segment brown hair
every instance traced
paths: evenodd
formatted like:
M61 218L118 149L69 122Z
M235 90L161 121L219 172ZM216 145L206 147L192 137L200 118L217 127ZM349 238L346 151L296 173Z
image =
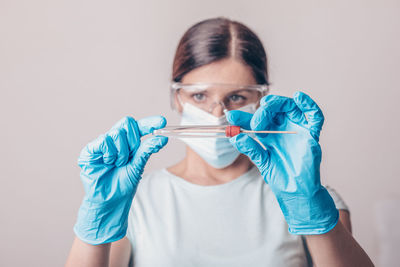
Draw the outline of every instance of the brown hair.
M258 84L269 84L268 78L267 59L265 51L261 41L253 31L241 23L224 18L215 18L202 21L194 25L187 30L181 39L178 45L173 63L173 70L172 77L173 81L178 82L182 80L183 76L192 70L219 60L232 57L242 62L250 67Z

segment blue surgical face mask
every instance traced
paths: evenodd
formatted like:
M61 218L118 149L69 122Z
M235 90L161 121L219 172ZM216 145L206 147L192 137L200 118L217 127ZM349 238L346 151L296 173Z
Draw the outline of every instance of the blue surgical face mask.
M210 165L215 168L220 169L224 168L232 164L240 154L231 144L228 138L207 138L180 138L184 142L201 157ZM188 103L184 103L180 125L228 125L225 115L220 117L217 117L195 106ZM252 113L255 113L255 105L248 105L239 110L241 110Z

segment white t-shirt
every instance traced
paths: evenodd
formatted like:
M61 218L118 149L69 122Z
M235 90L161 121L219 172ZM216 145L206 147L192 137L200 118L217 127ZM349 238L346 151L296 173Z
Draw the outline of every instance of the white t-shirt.
M129 224L127 236L132 245L133 263L134 267L151 266L175 267L180 266L218 266L222 267L249 266L310 266L309 257L303 238L297 235L293 235L288 232L288 227L275 197L255 166L246 173L232 181L221 185L207 186L196 185L176 176L164 169L144 175L133 201L128 220ZM333 190L328 188L338 209L348 209L346 205Z

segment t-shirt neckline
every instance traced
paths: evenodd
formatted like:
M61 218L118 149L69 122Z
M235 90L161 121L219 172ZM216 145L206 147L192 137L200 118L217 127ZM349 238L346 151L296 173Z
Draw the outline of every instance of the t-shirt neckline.
M172 181L177 183L186 188L194 190L209 191L224 190L239 183L245 183L249 181L251 177L257 177L258 170L256 166L252 166L249 170L239 176L231 181L222 184L214 185L201 185L190 182L181 177L178 176L172 173L165 168L161 169L161 171L165 173Z

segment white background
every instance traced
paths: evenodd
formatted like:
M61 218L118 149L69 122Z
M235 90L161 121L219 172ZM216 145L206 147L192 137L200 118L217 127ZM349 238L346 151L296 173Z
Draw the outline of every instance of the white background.
M123 116L128 115L138 118L158 114L164 115L170 123L178 123L178 117L169 107L169 85L173 55L179 39L187 28L200 20L217 16L224 16L241 21L254 30L264 42L270 62L270 75L273 86L272 93L290 96L297 90L302 90L311 95L323 109L326 119L321 139L323 154L322 176L324 182L336 189L350 206L355 237L375 262L379 262L381 248L377 240L375 206L383 200L399 198L399 138L400 2L395 0L365 1L334 0L274 1L209 1L108 1L0 0L0 180L0 266L61 266L65 261L74 236L72 229L83 193L77 160L81 148L89 141L107 130ZM171 141L167 148L151 158L146 171L164 167L183 157L183 146L177 141Z

